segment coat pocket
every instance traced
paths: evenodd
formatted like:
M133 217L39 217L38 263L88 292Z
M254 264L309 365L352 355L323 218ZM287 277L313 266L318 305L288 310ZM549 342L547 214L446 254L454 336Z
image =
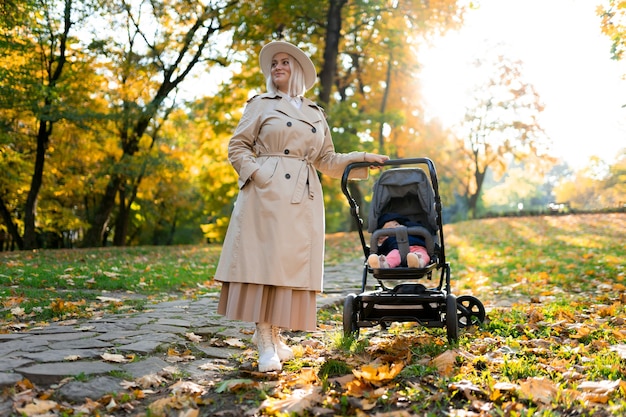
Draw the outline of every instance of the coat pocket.
M278 162L278 158L270 158L264 162L256 173L254 177L254 184L258 187L263 187L267 185L271 180L275 173L277 166Z

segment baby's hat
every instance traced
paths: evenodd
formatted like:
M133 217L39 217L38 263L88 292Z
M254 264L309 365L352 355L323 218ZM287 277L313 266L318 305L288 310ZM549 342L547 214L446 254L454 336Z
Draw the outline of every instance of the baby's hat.
M380 216L377 223L377 228L379 229L383 228L384 224L390 221L395 220L399 222L401 224L405 224L410 221L409 220L408 218L397 213L389 212L390 213L385 213Z

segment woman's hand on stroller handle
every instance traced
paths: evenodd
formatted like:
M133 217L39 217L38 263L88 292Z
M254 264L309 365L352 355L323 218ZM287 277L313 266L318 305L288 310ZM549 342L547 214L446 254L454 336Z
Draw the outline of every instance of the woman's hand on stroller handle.
M387 155L382 155L364 152L364 161L373 163L373 165L369 165L371 169L380 169L381 167L389 158Z

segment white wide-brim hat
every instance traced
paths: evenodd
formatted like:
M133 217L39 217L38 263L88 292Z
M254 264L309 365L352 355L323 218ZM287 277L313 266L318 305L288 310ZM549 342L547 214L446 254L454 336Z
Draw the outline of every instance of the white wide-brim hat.
M261 50L259 57L261 69L266 78L270 76L271 72L271 66L273 57L278 53L286 53L290 55L299 62L304 72L305 88L308 90L316 83L317 77L315 66L309 57L301 49L290 43L283 41L272 41L264 46Z

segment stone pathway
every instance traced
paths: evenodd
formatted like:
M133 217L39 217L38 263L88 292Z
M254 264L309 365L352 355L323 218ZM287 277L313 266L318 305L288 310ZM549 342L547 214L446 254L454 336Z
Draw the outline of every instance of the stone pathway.
M56 384L66 377L89 376L88 382L79 382L82 378L60 387L61 394L70 400L84 401L84 397L97 398L107 393L120 391L120 378L111 377L117 372L126 378L137 378L158 372L169 365L184 366L184 371L190 375L207 373L197 368L212 359L226 359L235 354L241 354L241 349L225 347L218 348L202 342L192 343L184 334L192 332L205 340L209 337L225 338L232 337L244 339L253 332L253 324L227 320L215 313L219 294L212 293L195 300L183 299L149 306L147 311L130 315L116 315L93 320L82 320L71 325L55 323L21 333L0 334L0 388L13 385L26 378L35 384L47 386ZM318 308L341 302L349 292L359 293L363 268L359 261L334 267L325 267L325 293L318 295ZM172 364L164 360L167 348L174 345L192 346L205 354L206 358L181 364ZM130 363L117 363L103 360L104 353L134 354L141 359ZM10 404L0 402L0 416L10 409Z

